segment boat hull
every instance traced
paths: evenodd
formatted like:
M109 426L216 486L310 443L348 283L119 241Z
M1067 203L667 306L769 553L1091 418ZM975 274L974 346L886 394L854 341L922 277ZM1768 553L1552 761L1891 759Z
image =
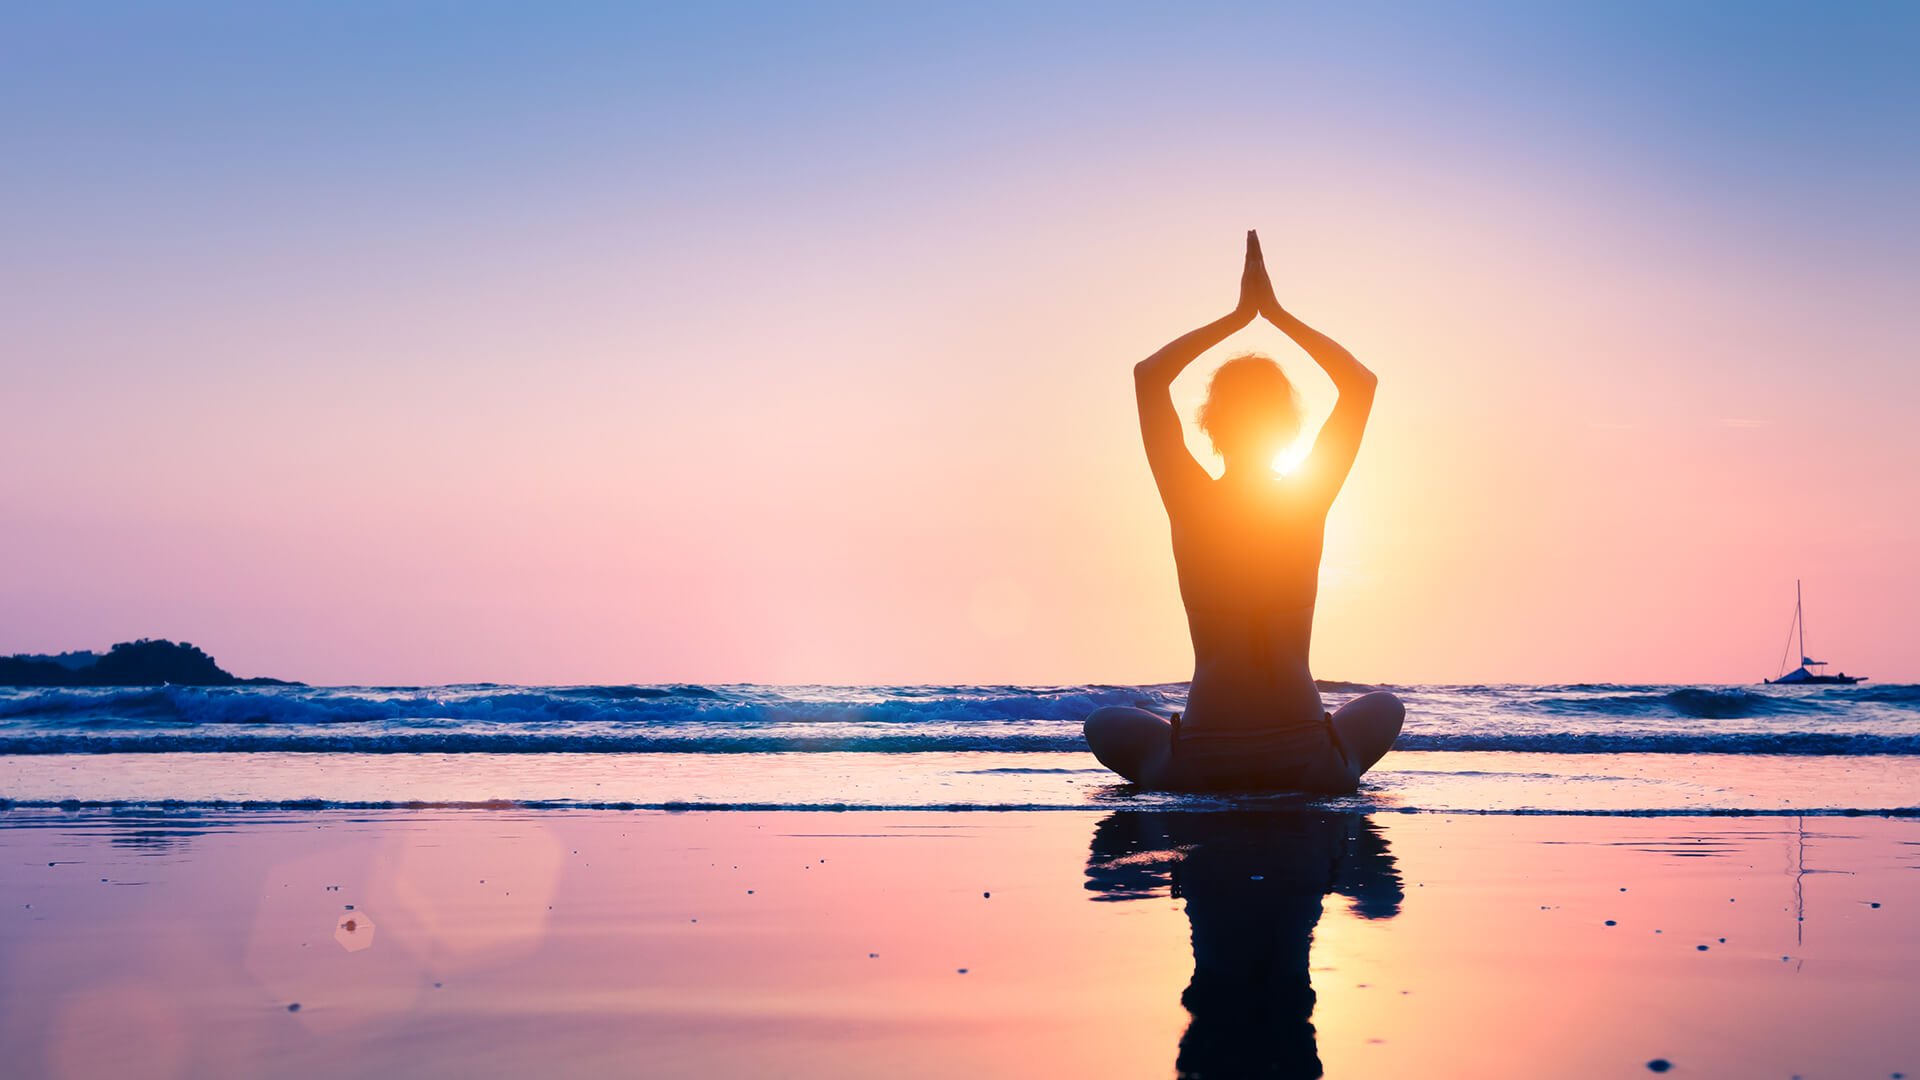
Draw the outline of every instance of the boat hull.
M1854 685L1868 678L1863 676L1833 675L1822 675L1808 674L1798 678L1794 677L1795 672L1777 679L1763 680L1764 685Z

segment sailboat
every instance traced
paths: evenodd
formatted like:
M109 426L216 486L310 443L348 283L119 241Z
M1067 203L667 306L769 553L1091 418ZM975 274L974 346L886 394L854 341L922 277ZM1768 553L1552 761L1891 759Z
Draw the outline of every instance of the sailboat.
M1801 583L1796 579L1796 607L1793 622L1790 626L1789 643L1793 641L1797 632L1799 644L1800 666L1773 679L1762 680L1766 685L1854 685L1868 677L1850 676L1842 672L1833 675L1809 670L1826 666L1826 662L1812 659L1806 654Z

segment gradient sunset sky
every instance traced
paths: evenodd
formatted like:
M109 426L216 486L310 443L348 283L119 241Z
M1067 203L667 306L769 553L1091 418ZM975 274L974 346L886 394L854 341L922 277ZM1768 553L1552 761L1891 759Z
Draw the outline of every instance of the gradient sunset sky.
M1312 663L1321 677L1386 682L1755 681L1776 671L1801 576L1815 655L1882 680L1920 678L1920 6L1759 4L1135 5L116 4L11 5L0 23L0 652L93 648L140 635L192 640L234 671L322 682L1134 682L1185 679L1191 662L1165 527L1135 430L1130 365L1234 304L1243 231L1260 228L1281 301L1352 349L1382 379L1371 430L1330 526ZM1188 419L1212 363L1245 347L1272 352L1299 380L1316 424L1332 389L1305 357L1269 327L1240 334L1175 388Z

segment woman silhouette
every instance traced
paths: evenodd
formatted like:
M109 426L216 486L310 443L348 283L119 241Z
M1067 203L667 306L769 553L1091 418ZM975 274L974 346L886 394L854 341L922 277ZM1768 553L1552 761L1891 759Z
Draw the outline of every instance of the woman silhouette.
M1327 512L1351 468L1370 412L1377 378L1345 349L1283 310L1273 294L1256 234L1250 231L1239 302L1231 313L1176 340L1134 367L1139 420L1151 470L1170 521L1175 562L1196 658L1186 712L1168 719L1138 708L1102 707L1084 722L1088 744L1102 764L1139 785L1174 790L1250 788L1346 793L1390 749L1404 719L1404 707L1390 692L1368 693L1327 714L1307 664ZM1299 431L1300 412L1292 386L1273 360L1252 354L1231 359L1213 375L1198 421L1226 463L1222 476L1213 479L1188 452L1168 388L1196 357L1253 321L1263 315L1304 349L1335 383L1339 399L1305 460L1291 472L1278 473L1275 463Z

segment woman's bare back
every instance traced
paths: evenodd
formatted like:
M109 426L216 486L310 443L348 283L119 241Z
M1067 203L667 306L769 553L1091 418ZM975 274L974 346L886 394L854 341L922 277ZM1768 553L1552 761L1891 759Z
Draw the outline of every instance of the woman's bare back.
M1319 723L1324 712L1308 663L1326 509L1287 477L1221 477L1178 505L1169 504L1175 559L1196 661L1184 723L1194 732L1267 729Z

